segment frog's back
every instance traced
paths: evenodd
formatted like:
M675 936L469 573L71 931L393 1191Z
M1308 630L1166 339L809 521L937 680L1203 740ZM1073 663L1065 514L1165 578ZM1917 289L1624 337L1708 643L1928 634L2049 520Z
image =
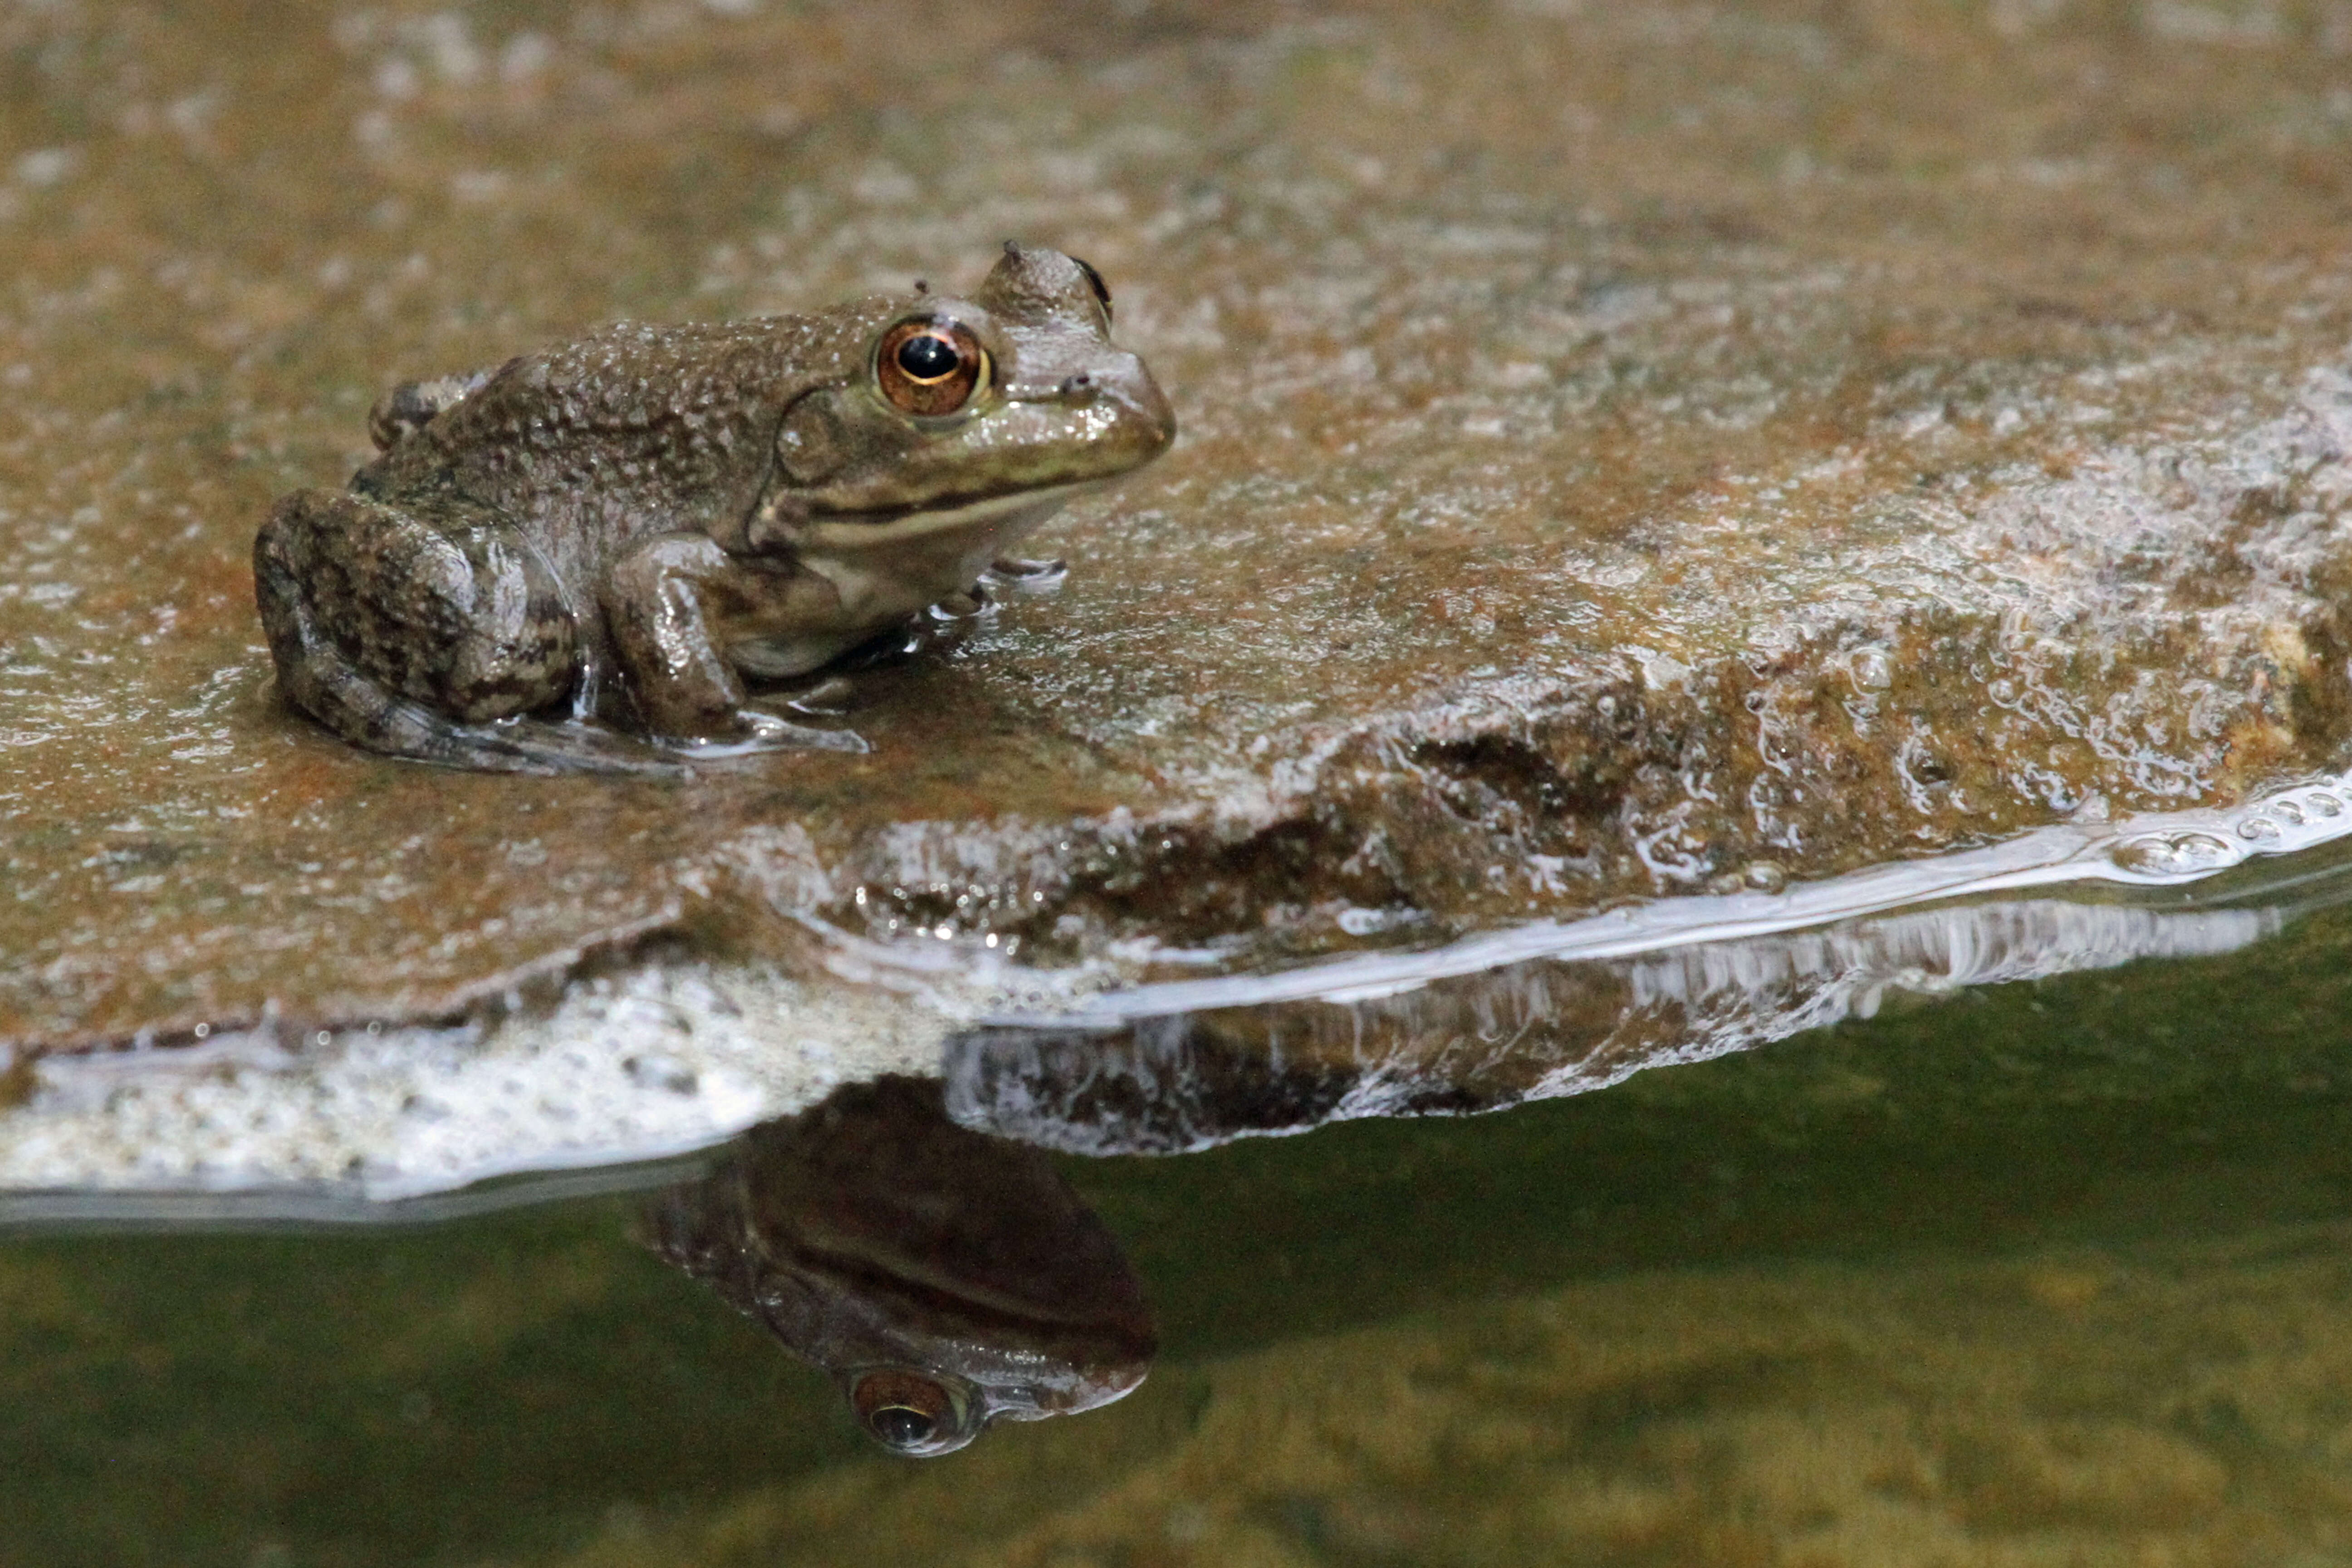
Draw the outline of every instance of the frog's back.
M734 321L666 325L620 322L502 366L481 386L400 441L354 479L355 489L395 500L443 489L508 516L564 568L589 565L643 531L709 531L719 518L740 514L756 503L783 410L807 388L838 377L863 350L863 331L826 318L773 317Z

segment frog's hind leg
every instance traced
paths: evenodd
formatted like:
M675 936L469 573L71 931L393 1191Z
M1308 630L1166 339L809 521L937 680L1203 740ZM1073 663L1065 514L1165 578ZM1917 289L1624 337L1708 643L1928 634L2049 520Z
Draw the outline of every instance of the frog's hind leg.
M520 720L565 702L578 682L581 659L575 624L550 572L505 523L487 516L429 525L395 508L346 491L299 490L280 500L257 539L254 558L257 604L288 700L344 738L373 751L446 765L509 772L675 771L633 749L570 726Z

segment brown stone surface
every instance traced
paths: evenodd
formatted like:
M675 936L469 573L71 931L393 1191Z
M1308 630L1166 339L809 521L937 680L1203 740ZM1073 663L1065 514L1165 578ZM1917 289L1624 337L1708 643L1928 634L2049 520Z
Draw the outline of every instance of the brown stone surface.
M2082 815L2221 801L2344 760L2352 329L2352 16L2339 5L691 5L21 7L2 22L0 223L0 1038L67 1046L281 1014L302 1022L446 1013L637 931L781 904L892 934L919 925L1063 958L1135 935L1262 956L1433 934L1736 879L1817 875ZM1071 578L961 643L863 678L856 721L872 755L776 758L684 784L466 777L361 757L275 710L245 557L268 500L362 459L365 407L393 379L481 364L612 316L676 319L793 308L921 275L969 279L1005 235L1066 247L1102 267L1186 434L1156 469L1055 527Z

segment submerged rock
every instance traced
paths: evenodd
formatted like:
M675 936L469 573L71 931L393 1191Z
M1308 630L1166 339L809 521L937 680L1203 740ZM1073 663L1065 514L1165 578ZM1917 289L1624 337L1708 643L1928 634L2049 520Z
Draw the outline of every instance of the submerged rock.
M0 200L0 250L18 285L0 320L0 1038L30 1051L453 1017L661 932L709 950L792 956L805 929L1149 976L1176 959L1234 965L1437 938L1654 895L1773 887L2060 823L2227 802L2343 763L2352 725L2343 605L2352 580L2352 286L2336 265L2347 185L2340 19L2324 8L2265 7L2275 26L2225 40L2175 26L2177 6L1885 10L1757 3L1722 7L1164 5L1086 19L1043 3L920 22L950 71L904 69L913 10L603 9L537 21L394 6L342 16L40 8L4 24L28 75L6 110L23 158ZM1073 563L1058 593L1013 599L959 642L859 675L853 720L873 753L762 759L679 784L471 777L362 756L273 701L245 559L271 495L337 479L366 453L365 409L394 380L477 366L620 314L672 319L792 309L919 276L970 278L1007 234L1087 255L1179 408L1180 447L1127 490L1073 511L1044 542Z

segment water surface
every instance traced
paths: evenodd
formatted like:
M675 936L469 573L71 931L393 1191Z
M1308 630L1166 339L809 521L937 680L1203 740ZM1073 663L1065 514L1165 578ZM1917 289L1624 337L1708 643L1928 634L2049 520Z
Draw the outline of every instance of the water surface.
M1355 1122L1173 1158L1064 1159L1062 1170L1121 1243L1158 1310L1162 1352L1142 1389L1106 1410L989 1433L962 1455L910 1462L875 1452L824 1382L628 1237L635 1198L599 1196L436 1224L190 1234L18 1229L2 1251L0 1563L555 1564L835 1563L869 1556L981 1563L2341 1563L2352 1534L2352 1070L2345 1025L2352 914L2325 907L2242 951L1990 988L1487 1117Z

